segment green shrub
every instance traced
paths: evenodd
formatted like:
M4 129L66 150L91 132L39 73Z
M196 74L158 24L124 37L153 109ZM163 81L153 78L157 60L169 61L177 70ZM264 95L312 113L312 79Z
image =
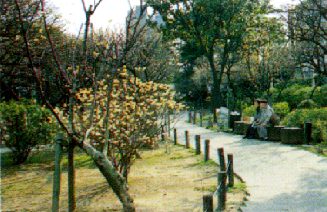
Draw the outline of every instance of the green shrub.
M250 105L252 106L245 107L243 110L243 115L246 116L252 117L255 116L256 112L256 106L254 105Z
M24 162L27 158L33 147L39 144L46 144L53 141L53 133L55 129L55 125L51 122L51 113L46 109L38 105L33 103L26 100L16 101L4 102L0 103L0 118L1 138L4 142L6 146L12 150L13 162L15 164L20 164Z
M310 93L312 90L312 88L310 87L304 87L300 85L293 85L293 86L286 88L282 93L282 99L283 101L287 101L292 109L296 108L299 103L305 99L309 98L310 94Z
M315 102L319 105L317 106L326 107L327 107L327 84L324 85L320 87L317 87L312 98L314 102Z
M311 122L313 127L312 137L314 142L327 142L327 108L319 108L321 109L315 108L317 109L298 109L288 114L284 119L282 123L283 124L287 126L296 127L301 127L306 122Z
M307 99L302 101L301 102L297 107L299 109L311 109L316 108L319 106L311 99Z
M273 89L271 90L272 94L272 98L274 102L288 102L290 109L296 109L297 107L301 102L310 98L313 90L313 87L301 85L299 84L295 84L285 88L281 93L279 89ZM317 87L313 94L312 99L315 103L317 103L319 107L326 107L327 105L327 85L324 85L320 87Z
M286 116L290 111L290 110L289 106L287 102L280 102L273 104L273 108L275 113L282 118Z

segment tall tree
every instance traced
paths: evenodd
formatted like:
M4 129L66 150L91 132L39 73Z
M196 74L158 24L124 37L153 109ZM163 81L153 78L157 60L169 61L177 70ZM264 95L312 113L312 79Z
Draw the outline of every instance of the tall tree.
M66 96L59 93L62 89L60 77L54 71L53 61L49 44L47 43L40 13L40 6L39 1L33 0L18 0L20 10L18 10L14 0L0 1L0 2L1 23L0 24L0 35L1 39L0 46L0 64L1 72L0 76L1 92L0 97L4 100L26 98L35 98L40 99L36 87L36 83L29 69L28 57L26 51L24 36L22 36L22 30L26 31L27 35L26 42L29 42L29 50L33 57L33 63L36 67L38 71L38 75L42 74L47 75L47 80L43 82L45 94L53 105L61 101ZM53 42L56 47L61 48L69 42L68 38L62 31L58 20L58 16L49 9L45 11L48 21L48 29L54 36ZM22 27L20 18L22 19L23 27ZM60 42L65 39L67 42ZM43 73L40 72L41 68Z
M246 23L250 16L254 14L261 4L259 1L239 0L221 0L217 1L211 0L195 0L191 1L181 0L171 0L165 1L153 0L149 0L148 4L162 15L165 24L161 27L165 36L171 39L181 39L183 45L188 47L185 49L194 49L192 55L196 58L202 56L206 58L209 64L213 82L212 89L212 110L218 108L222 105L221 86L222 78L228 63L231 53L237 51L242 45L244 34L246 30ZM217 121L216 113L214 111L214 121Z
M288 11L289 36L292 41L295 45L301 46L302 52L301 51L302 56L301 59L302 65L306 65L313 69L316 73L320 75L327 76L327 63L326 59L327 55L327 46L326 42L327 38L327 5L326 1L322 0L302 0L295 8Z
M260 16L252 17L248 23L247 32L244 43L242 49L242 60L240 64L240 68L246 70L246 74L249 79L256 87L257 91L268 92L272 82L274 81L274 78L279 71L278 68L278 61L275 61L281 59L276 55L282 51L284 45L286 45L285 33L283 29L283 26L281 21L275 18L264 15Z

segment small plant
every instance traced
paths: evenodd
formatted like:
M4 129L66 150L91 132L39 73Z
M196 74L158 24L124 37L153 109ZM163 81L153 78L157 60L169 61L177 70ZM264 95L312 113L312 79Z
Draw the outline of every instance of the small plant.
M55 127L51 120L51 115L49 111L43 107L26 100L16 101L4 102L0 103L0 108L1 138L4 142L6 146L12 150L12 155L13 163L17 165L25 162L33 147L39 144L45 144L50 143L53 139L53 134Z
M274 112L282 118L286 116L290 111L290 110L289 106L287 102L280 102L273 104L273 106Z
M232 188L229 188L228 193L232 193L236 191L240 191L245 192L247 191L247 187L245 183L241 182L239 182L235 184L234 185Z
M255 116L256 112L257 109L255 105L250 105L252 106L249 106L245 108L244 107L243 114L244 116L248 116L251 117Z
M215 185L206 185L208 186L195 187L194 190L196 191L209 192L213 192L211 193L215 192L216 188L217 190L217 186Z
M129 75L125 65L122 70L117 70L118 76L108 76L107 80L101 80L97 82L97 91L90 88L82 88L77 91L76 96L77 103L72 107L74 112L74 118L73 123L76 133L81 137L87 134L92 146L96 148L102 152L106 152L107 159L111 161L114 168L127 179L130 168L137 155L137 150L144 148L155 148L159 141L158 136L160 136L160 127L163 123L161 117L170 112L175 111L179 111L185 107L173 99L175 94L168 85L151 82L143 82L139 79ZM69 109L66 104L63 108L56 108L55 112L62 118L63 123L68 124L69 120L66 111Z

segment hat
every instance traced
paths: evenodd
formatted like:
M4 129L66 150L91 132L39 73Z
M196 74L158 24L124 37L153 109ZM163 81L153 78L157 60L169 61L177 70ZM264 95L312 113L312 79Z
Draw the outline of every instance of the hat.
M269 102L265 99L256 99L257 102L262 103L267 103Z

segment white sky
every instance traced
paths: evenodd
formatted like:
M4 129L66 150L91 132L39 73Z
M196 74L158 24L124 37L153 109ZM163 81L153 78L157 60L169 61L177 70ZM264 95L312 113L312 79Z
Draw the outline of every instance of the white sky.
M128 0L103 0L93 16L92 15L91 21L94 25L95 29L104 28L108 28L114 29L123 27L125 22L125 18L130 7L129 6ZM56 12L60 14L62 17L63 22L66 26L67 31L71 33L77 34L81 24L85 22L85 17L81 0L48 0L48 5L57 8ZM279 8L288 4L293 4L299 0L271 0L271 4ZM85 0L87 6L94 3L93 2L99 0ZM130 0L132 6L139 4L139 0Z

